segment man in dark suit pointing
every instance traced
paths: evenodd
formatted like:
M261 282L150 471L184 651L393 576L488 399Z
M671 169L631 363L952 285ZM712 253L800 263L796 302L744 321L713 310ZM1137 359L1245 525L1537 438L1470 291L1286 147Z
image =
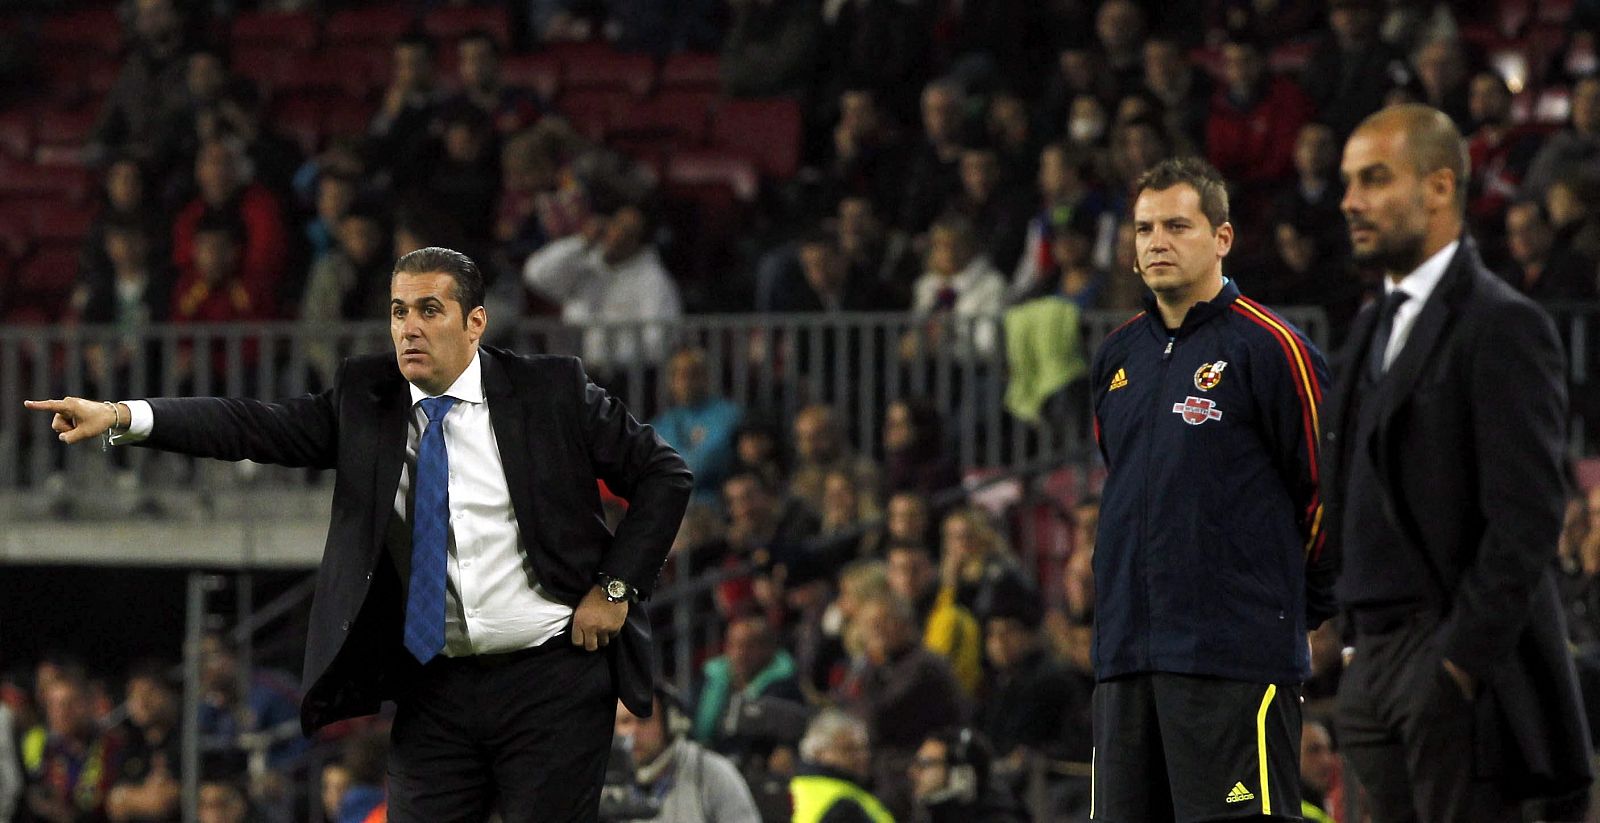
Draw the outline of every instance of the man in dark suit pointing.
M1345 146L1341 171L1348 187L1342 203L1356 261L1384 271L1384 297L1358 317L1340 361L1326 429L1324 491L1331 542L1343 555L1336 593L1355 624L1355 652L1338 694L1338 727L1342 747L1371 799L1375 819L1385 821L1520 821L1522 801L1579 796L1591 780L1589 740L1551 569L1565 506L1563 471L1567 409L1562 352L1552 321L1541 310L1486 270L1462 225L1468 164L1462 137L1445 114L1424 105L1387 108L1363 121ZM1582 807L1561 809L1545 819L1579 820Z
M648 596L686 508L693 480L682 458L588 378L576 358L516 355L479 344L487 324L482 279L472 259L451 250L427 247L399 259L391 279L390 327L396 353L350 358L327 392L274 403L238 399L186 398L110 403L74 398L27 402L27 407L54 413L53 427L68 444L101 437L185 454L337 470L331 522L315 596L305 658L302 724L307 733L338 719L375 712L384 698L398 703L388 777L391 821L481 821L496 807L506 821L594 821L618 697L636 714L648 715L652 703L649 623L631 604ZM597 479L629 501L629 511L613 535L603 524Z

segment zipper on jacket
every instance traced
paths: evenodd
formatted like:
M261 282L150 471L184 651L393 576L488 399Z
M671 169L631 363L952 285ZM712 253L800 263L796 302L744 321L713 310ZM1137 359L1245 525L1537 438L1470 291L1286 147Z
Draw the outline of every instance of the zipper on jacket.
M1175 341L1175 337L1169 336L1162 357L1163 361L1166 361L1170 359L1173 349Z
M1154 450L1149 445L1155 441L1155 430L1162 418L1162 401L1172 353L1175 343L1175 336L1169 335L1161 360L1160 372L1156 381L1155 406L1146 423L1146 467L1142 473L1144 484L1140 499L1142 508L1139 563L1140 567L1139 582L1143 591L1139 600L1143 614L1140 642L1144 650L1141 663L1147 666L1151 663L1150 639L1153 628L1150 598L1149 570L1151 565L1149 543L1150 496L1151 477L1155 460Z

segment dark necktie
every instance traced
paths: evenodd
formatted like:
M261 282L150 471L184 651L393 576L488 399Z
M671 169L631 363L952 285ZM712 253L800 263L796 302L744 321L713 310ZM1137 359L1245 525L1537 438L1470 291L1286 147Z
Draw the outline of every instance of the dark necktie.
M412 559L404 631L404 645L420 663L426 663L438 654L444 646L445 602L449 517L448 458L442 425L443 419L455 402L454 398L441 396L422 400L420 404L428 421L419 442L414 488Z
M1409 297L1408 293L1400 289L1395 289L1387 295L1379 309L1380 315L1369 346L1367 367L1369 376L1373 381L1380 380L1385 372L1385 354L1393 329L1395 317L1400 307Z

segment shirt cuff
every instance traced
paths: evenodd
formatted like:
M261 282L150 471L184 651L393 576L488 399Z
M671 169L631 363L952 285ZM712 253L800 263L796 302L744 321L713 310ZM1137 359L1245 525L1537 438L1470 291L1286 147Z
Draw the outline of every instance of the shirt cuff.
M121 433L113 433L110 438L110 444L115 445L130 445L138 443L148 438L153 430L153 412L148 402L143 400L129 400L122 403L128 407L130 414L130 422L126 430Z

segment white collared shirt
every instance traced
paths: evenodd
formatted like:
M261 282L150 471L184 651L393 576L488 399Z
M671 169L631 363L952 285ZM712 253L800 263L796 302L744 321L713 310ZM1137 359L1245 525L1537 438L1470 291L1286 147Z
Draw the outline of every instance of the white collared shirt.
M1432 292L1441 280L1460 244L1460 240L1454 240L1430 257L1400 281L1398 285L1388 278L1383 280L1386 297L1397 289L1405 291L1410 297L1397 308L1385 351L1383 365L1386 371L1398 357L1408 339L1409 335Z
M514 651L538 645L557 635L568 623L574 610L548 597L534 579L530 560L523 546L485 396L480 353L476 353L465 370L445 393L457 400L442 421L449 466L448 488L450 515L446 598L445 655L452 657ZM406 524L411 522L410 491L421 436L428 420L419 403L429 395L410 384L411 408L404 459L393 508ZM119 445L146 439L155 427L152 410L146 401L125 401L131 413L130 429L112 440Z

